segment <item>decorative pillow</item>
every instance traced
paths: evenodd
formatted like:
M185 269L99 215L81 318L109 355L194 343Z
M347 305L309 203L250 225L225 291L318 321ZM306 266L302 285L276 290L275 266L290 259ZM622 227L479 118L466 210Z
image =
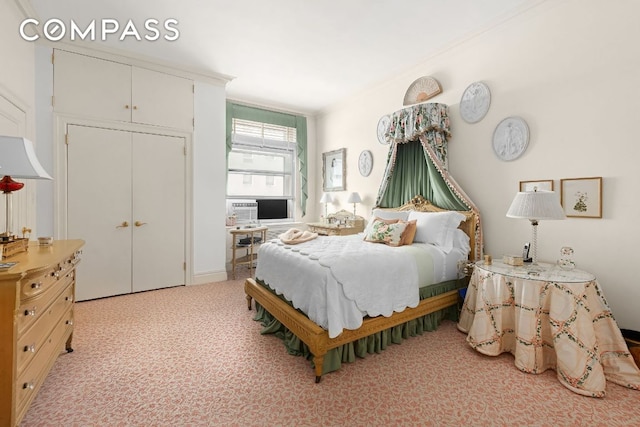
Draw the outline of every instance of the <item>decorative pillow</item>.
M417 229L417 220L405 221L407 225L402 235L401 240L401 245L410 245L413 243Z
M373 224L377 221L382 221L388 224L396 223L400 220L396 219L384 219L376 217L374 217L367 225L364 231L364 240L367 240L367 237L371 231L373 227Z
M397 222L401 219L399 218L393 218L392 216L388 217L380 217L374 214L376 213L382 210L378 209L374 209L374 213L373 219L369 222L365 228L364 232L365 236L370 232L372 227L375 220L379 220L390 221L387 223L393 223Z
M373 219L396 220L405 221L408 219L409 211L397 211L378 208L373 210ZM364 231L365 235L369 232L374 220L371 220Z
M408 220L417 220L417 229L414 241L424 243L429 243L440 247L446 253L450 252L453 247L454 232L462 221L466 218L463 214L454 211L446 212L424 212L410 211Z
M400 246L402 234L405 230L407 226L407 222L398 222L398 220L384 220L376 218L372 223L371 229L369 231L365 236L365 241L379 243L384 243L390 246Z

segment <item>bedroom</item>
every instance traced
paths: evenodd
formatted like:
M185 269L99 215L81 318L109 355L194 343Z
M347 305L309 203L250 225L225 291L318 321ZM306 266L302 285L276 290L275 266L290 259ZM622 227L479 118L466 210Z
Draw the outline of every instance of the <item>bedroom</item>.
M371 208L382 177L386 148L377 142L375 128L380 117L401 108L403 95L410 83L422 76L431 75L442 84L444 91L435 100L452 106L453 134L449 147L451 173L481 209L485 236L485 252L497 257L506 253L518 253L530 236L530 225L525 221L508 219L504 215L521 181L553 179L557 190L562 178L603 176L603 218L541 222L538 252L543 259L556 259L561 245L574 247L577 267L594 272L601 284L621 328L640 330L636 301L640 300L640 290L635 284L634 262L639 226L635 216L640 204L633 196L640 181L635 161L639 150L632 139L636 132L635 114L640 108L636 79L640 66L636 42L639 34L633 18L638 12L637 3L630 1L603 2L547 1L501 24L426 59L416 58L416 65L336 104L317 114L308 131L317 139L310 151L309 174L312 178L306 222L317 220L324 208L318 201L321 195L320 158L323 152L347 147L347 191L337 193L330 210L352 209L346 200L350 191L358 191L365 200L357 209L360 215L367 215ZM224 188L196 189L194 196L202 205L195 210L207 218L194 217L193 283L201 283L225 274L225 244L224 213L215 208L224 204ZM34 46L17 42L12 29L22 18L10 1L2 7L15 11L2 17L2 52L9 52L16 65L0 69L0 82L35 112L38 88L35 84ZM499 162L489 147L493 129L502 118L514 115L525 117L531 129L531 141L526 154L515 162ZM487 117L473 126L460 120L456 109L463 90L471 83L480 80L487 82L492 90L492 103ZM372 174L365 178L357 174L357 155L364 149L372 150L374 162ZM196 164L197 177L211 183L224 180L221 163L218 169ZM38 213L39 233L53 232L53 211L51 207L46 214ZM31 136L43 134L37 129L44 124L31 115L29 124ZM197 191L211 191L218 203L204 202ZM218 146L209 155L222 160L224 151ZM51 205L52 191L43 191L44 205ZM207 235L209 239L200 242L197 236ZM223 92L217 108L223 109ZM217 246L209 245L210 241L222 242Z

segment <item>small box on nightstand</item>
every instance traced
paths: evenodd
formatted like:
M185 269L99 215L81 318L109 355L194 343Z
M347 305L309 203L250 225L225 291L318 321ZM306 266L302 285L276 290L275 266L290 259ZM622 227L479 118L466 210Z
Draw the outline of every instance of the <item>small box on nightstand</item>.
M511 255L504 255L503 258L503 263L508 265L517 266L523 266L524 262L523 261L523 257L519 256Z

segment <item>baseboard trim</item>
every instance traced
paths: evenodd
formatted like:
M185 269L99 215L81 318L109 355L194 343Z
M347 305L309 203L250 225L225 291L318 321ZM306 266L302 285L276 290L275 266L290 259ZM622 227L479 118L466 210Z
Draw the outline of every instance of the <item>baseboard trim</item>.
M214 282L220 282L228 280L227 270L212 272L194 275L192 278L191 285L199 285Z

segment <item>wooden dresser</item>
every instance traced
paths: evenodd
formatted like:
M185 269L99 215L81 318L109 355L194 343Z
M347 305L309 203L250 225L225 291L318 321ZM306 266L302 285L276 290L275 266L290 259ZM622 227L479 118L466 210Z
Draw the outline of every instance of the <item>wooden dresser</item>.
M80 250L85 243L81 240L58 240L51 246L39 246L36 242L30 243L27 251L1 261L18 263L0 274L0 426L14 426L19 424L58 356L65 351L70 352L73 329L73 307L75 296L75 268L79 261Z

